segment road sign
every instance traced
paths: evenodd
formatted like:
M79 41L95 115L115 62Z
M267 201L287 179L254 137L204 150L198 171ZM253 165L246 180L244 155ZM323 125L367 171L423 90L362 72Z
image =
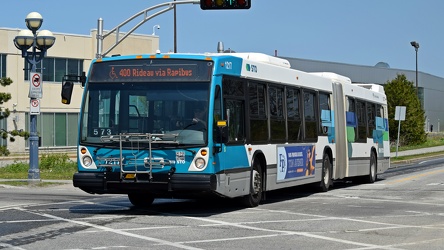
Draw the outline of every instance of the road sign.
M396 148L396 157L398 157L398 153L399 139L400 135L401 121L403 121L405 120L406 112L406 106L396 106L395 109L395 120L398 120L398 134Z
M30 102L30 115L39 115L40 113L40 100L38 99L31 99Z
M29 98L42 98L42 83L41 74L36 72L31 72L30 75L30 81Z
M406 110L406 106L396 106L395 111L395 120L403 121L405 120Z

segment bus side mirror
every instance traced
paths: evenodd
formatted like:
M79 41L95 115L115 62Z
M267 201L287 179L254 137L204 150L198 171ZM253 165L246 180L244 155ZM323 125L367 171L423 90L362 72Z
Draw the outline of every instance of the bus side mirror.
M81 86L84 87L85 87L86 79L86 77L85 72L82 72L82 75L80 77Z
M72 93L74 85L73 82L70 82L66 81L68 82L63 82L62 85L61 97L62 99L61 101L62 103L67 105L70 104L71 100Z

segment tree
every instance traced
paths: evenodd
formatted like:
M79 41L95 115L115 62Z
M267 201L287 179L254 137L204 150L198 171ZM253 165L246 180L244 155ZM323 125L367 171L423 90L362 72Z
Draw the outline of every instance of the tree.
M421 105L414 86L413 82L407 80L406 76L403 74L398 74L396 78L391 81L388 81L384 87L387 98L388 107L389 127L390 128L389 132L391 141L396 141L398 133L398 121L395 121L395 112L396 106L406 106L406 121L401 121L400 138L400 145L415 145L423 143L426 141L426 134L424 129L425 123L425 113Z
M8 137L11 142L15 142L15 136L17 136L24 137L26 140L29 136L29 132L28 132L21 130L16 130L9 131L2 129L0 132L0 134L3 139L7 139ZM10 115L10 111L8 108L4 109L1 105L2 105L11 99L11 94L9 93L0 92L0 120L5 119ZM14 82L8 77L3 77L5 78L0 78L0 82L1 86L5 87L8 86ZM9 155L10 153L8 149L4 146L0 146L0 155Z

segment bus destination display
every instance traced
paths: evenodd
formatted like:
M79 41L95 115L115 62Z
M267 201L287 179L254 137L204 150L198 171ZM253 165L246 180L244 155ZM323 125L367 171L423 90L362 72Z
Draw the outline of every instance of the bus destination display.
M213 63L208 61L160 60L155 60L151 59L147 60L142 60L127 61L115 61L95 63L92 69L91 75L89 80L96 82L114 82L118 81L133 82L169 81L209 81Z

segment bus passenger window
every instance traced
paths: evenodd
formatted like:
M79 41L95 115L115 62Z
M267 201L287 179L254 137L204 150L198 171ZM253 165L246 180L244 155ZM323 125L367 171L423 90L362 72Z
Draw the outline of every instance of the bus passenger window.
M366 142L367 136L367 130L366 115L365 102L359 101L356 102L357 108L357 112L358 132L358 140L356 141L362 142Z
M286 94L287 117L288 120L287 123L288 131L288 141L291 142L295 142L300 141L302 140L301 127L301 123L302 123L301 119L299 102L300 98L300 90L298 89L292 89L288 88Z
M327 134L329 128L330 130L332 126L332 121L330 103L330 95L326 93L319 93L319 107L321 116L320 117L320 130L319 128L320 133L325 134L323 135Z
M315 104L315 94L314 92L304 91L304 110L305 132L305 140L308 141L317 141L318 129L317 124L316 113L315 108L317 107Z
M283 111L284 111L283 98L284 92L284 88L278 88L270 85L269 90L270 116L270 123L271 141L284 143L286 138L286 134L285 119Z
M251 133L250 134L252 143L263 143L268 141L268 123L267 118L266 103L265 84L250 82L250 85L248 89L249 93L249 109Z
M375 119L376 115L375 104L369 103L367 103L367 114L368 132L367 136L368 138L372 138L373 136L373 131L375 128L375 123L376 125Z
M357 128L357 121L356 112L355 99L348 96L347 101L346 121L347 137L347 141L350 142L356 142L358 133Z

